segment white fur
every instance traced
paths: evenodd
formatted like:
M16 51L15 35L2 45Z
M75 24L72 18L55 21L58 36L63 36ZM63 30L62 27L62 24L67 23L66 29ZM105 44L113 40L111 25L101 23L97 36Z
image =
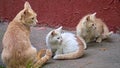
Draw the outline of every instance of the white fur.
M61 47L63 48L63 52L64 54L72 52L76 52L74 51L78 50L79 47L77 46L79 46L77 41L76 40L75 35L71 33L64 33L60 35L62 35L63 43L62 41L62 46Z
M74 34L71 33L61 33L62 28L58 28L58 29L49 32L46 37L46 44L49 48L51 48L53 51L55 49L57 50L55 51L55 55L58 55L58 54L67 54L67 53L71 53L77 51L79 49L79 43L77 42L77 39ZM55 36L55 38L51 36L51 34L53 31L56 31L56 34L58 32L58 36ZM55 42L53 43L53 41L55 41L56 37L59 37L59 36L62 38L60 40L59 42ZM86 49L86 44L85 41L81 38L80 39L83 43ZM62 42L60 43L61 40ZM57 30L57 31L56 30Z
M74 34L70 33L65 33L61 34L62 38L62 44L61 45L57 43L55 44L51 44L50 40L51 41L53 41L49 39L52 31L51 32L50 31L46 37L46 43L47 47L54 49L58 49L60 45L62 48L64 53L73 52L77 50L78 48L78 42L77 42L75 37Z

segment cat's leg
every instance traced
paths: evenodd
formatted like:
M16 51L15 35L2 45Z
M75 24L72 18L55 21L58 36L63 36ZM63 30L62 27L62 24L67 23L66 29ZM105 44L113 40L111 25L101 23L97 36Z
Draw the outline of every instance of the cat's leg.
M115 32L111 31L109 33L109 30L107 26L107 25L104 24L103 27L103 29L104 33L103 31L102 36L103 34L102 39L106 39L107 38L112 34Z
M56 59L57 55L64 53L63 52L62 48L58 49L55 53L55 57L54 55L53 59Z
M97 42L99 43L102 42L102 38L100 37L98 37L96 41Z
M11 65L11 63L10 63L12 58L11 56L11 52L8 51L10 50L4 49L3 50L1 54L1 59L4 64L6 64L6 68L11 68L10 64Z
M90 41L90 39L88 39L87 38L86 43L89 43Z
M89 43L91 41L90 38L86 37L85 40L86 43Z
M63 53L61 48L59 49L55 52L55 55L62 54Z
M112 34L114 33L112 30L111 32L103 34L102 35L102 39L106 39L107 38Z
M100 43L102 40L108 38L112 33L113 35L113 31L110 31L112 32L102 34L97 38L96 42Z
M26 62L27 65L28 63L29 62L38 60L35 58L37 55L37 49L34 47L32 46L29 48L24 52L27 58L28 62Z
M97 44L98 43L101 43L103 38L102 39L102 35L99 35L96 39Z
M37 49L36 48L32 46L33 47L29 48L27 52L32 55L37 55Z

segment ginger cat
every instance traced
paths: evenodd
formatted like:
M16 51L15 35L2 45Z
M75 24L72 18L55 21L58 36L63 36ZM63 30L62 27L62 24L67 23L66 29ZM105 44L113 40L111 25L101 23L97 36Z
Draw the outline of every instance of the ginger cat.
M78 38L78 37L71 33L67 33L66 31L66 33L62 33L62 27L60 27L56 29L49 32L46 37L46 43L49 48L51 48L52 52L56 54L54 55L53 59L73 59L81 57L84 53L84 49L86 48L86 44L84 40L82 38Z
M30 61L33 65L30 67L35 68L36 68L40 67L50 59L52 55L52 53L50 49L44 50L39 50L41 51L37 53L37 49L34 47L32 45L30 41L30 26L31 26L35 25L37 21L36 17L37 15L32 9L29 3L27 2L25 2L24 7L24 9L19 12L16 16L10 23L8 26L8 27L5 33L2 41L3 45L3 49L1 57L3 62L6 64L7 68L26 68L28 65ZM46 53L44 57L41 57L41 54L43 54L43 52L47 52Z
M107 26L101 19L97 18L96 19L96 15L95 17L96 13L92 13L94 14L89 14L83 17L80 21L76 28L77 36L83 37L83 38L86 42L87 43L93 41L99 42L99 43L104 39L108 38L113 32L114 31L109 32L109 30Z

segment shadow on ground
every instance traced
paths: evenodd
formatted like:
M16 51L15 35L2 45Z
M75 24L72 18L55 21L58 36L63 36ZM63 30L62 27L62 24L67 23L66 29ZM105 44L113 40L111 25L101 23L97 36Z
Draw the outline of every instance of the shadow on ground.
M101 43L90 43L88 44L88 48L89 49L85 50L85 55L81 58L73 60L54 60L52 59L47 62L43 67L44 68L120 68L120 35L118 34L114 34L107 40L105 40ZM52 28L42 28L42 29L38 27L32 27L31 32L31 36L30 38L33 46L34 45L39 51L42 48L47 48L45 44L45 38L47 34L51 29L52 31ZM7 24L0 23L0 55L1 57L2 47L2 38L7 26ZM3 65L4 66L1 60L0 58L0 65ZM71 32L75 33L74 31Z

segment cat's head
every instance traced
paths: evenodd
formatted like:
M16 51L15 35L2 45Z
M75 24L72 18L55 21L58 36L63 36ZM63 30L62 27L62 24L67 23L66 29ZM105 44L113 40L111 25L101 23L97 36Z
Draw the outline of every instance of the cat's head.
M49 34L49 42L52 44L61 44L62 42L62 35L61 37L62 30L62 26L54 30L52 30Z
M83 22L83 24L87 29L92 30L96 29L96 20L95 22L96 18L96 15L95 17L96 13L94 13L92 14L86 15L83 19L82 24Z
M24 9L19 12L15 18L15 19L19 19L22 23L29 26L33 26L36 25L37 21L38 22L37 18L37 14L34 12L29 3L29 2L26 1L24 5Z

